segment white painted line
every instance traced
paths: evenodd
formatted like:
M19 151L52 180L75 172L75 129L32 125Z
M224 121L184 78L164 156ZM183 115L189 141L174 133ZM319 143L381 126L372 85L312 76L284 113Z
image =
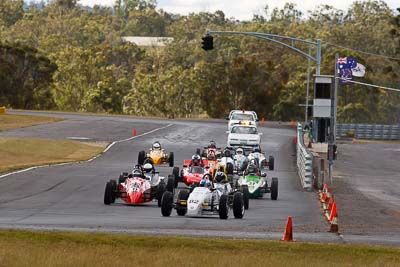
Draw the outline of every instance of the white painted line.
M66 137L66 139L77 140L90 140L93 138L83 137Z
M168 124L168 125L158 128L155 129L148 132L125 139L112 142L111 144L107 146L103 152L88 160L82 162L90 162L101 156L101 155L105 153L113 146L118 143L120 143L132 140L136 138L144 136L155 132L169 127L173 125L174 124ZM30 167L26 169L16 171L2 175L0 175L0 179L16 174L25 172L40 168L48 167L52 166L56 166L69 165L79 163L77 162L67 162L69 163L50 164L32 167Z

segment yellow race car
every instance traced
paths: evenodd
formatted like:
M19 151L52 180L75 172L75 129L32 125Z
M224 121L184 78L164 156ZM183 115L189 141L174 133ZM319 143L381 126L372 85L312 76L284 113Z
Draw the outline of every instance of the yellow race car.
M170 168L174 166L174 155L172 151L168 154L163 151L165 150L161 148L161 144L157 141L155 142L154 142L151 149L147 153L144 151L140 151L138 155L138 164L142 165L148 162L154 165L169 164Z

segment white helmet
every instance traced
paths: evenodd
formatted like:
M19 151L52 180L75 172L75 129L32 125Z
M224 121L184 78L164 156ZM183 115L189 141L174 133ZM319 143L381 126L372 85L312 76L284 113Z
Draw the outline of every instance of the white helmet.
M241 148L237 148L236 153L239 154L243 154L243 149Z
M160 150L161 149L161 145L157 140L155 143L154 141L152 148L156 150Z
M143 165L143 168L146 173L148 173L152 171L153 169L153 167L151 163L147 163Z

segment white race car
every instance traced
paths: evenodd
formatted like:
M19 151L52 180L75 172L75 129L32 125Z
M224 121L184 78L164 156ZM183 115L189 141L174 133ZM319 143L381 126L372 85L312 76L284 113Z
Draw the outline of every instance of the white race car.
M229 120L228 126L228 130L231 130L234 125L250 125L257 126L256 123L258 121L257 114L253 111L232 110L229 115L226 119Z
M163 216L170 216L173 208L177 209L177 214L181 216L200 217L204 215L219 215L220 219L227 219L229 215L229 210L232 209L234 217L238 219L243 218L245 211L242 193L233 189L229 183L216 184L211 188L198 186L193 188L192 192L186 189L179 192L176 202L173 201L173 192L167 191L163 194L161 202L161 212Z
M252 150L255 148L259 148L261 144L261 140L260 135L261 137L262 133L258 133L257 127L255 126L234 125L230 131L227 131L228 135L227 146L229 148L236 148L240 147L244 149L245 150Z

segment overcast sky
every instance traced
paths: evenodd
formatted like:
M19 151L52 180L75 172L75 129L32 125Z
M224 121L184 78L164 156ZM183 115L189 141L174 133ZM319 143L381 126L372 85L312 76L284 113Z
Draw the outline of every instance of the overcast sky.
M301 10L306 15L308 10L314 10L316 6L323 4L331 5L339 9L345 10L355 1L343 0L327 0L323 1L319 0L242 0L157 0L158 8L161 8L168 12L174 13L185 14L192 12L201 12L199 11L213 12L217 10L222 10L228 18L233 17L242 20L251 20L254 14L264 14L262 11L266 4L269 6L271 11L274 7L282 8L285 2L297 3L297 8ZM79 3L90 6L96 4L112 6L115 2L115 0L79 0ZM386 0L386 2L391 9L395 9L400 7L400 0Z

